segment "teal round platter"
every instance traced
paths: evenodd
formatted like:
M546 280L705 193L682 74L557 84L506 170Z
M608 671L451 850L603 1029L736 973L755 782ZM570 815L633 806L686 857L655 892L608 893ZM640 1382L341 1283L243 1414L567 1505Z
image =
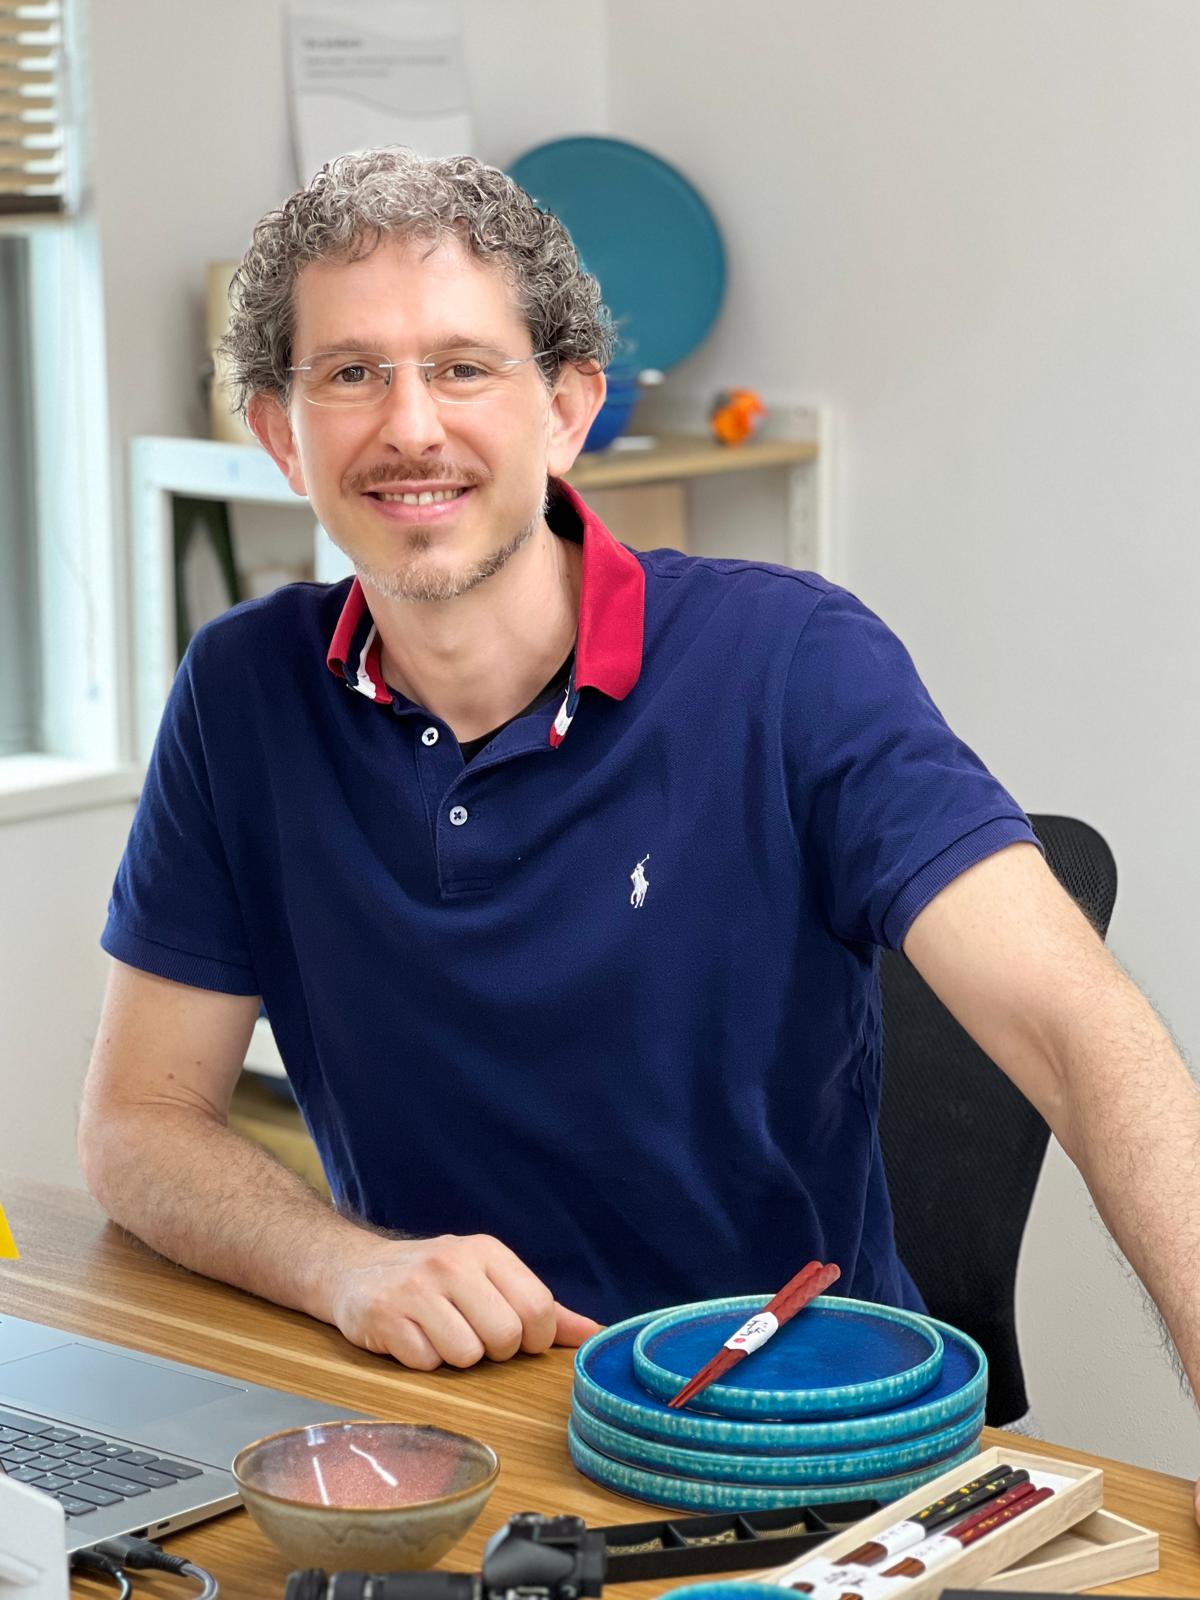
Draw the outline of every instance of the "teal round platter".
M575 1398L572 1403L570 1421L580 1441L613 1460L682 1478L802 1486L839 1484L847 1492L865 1480L889 1477L946 1459L978 1440L985 1419L982 1405L953 1425L916 1437L861 1451L847 1450L802 1454L740 1454L669 1445L631 1434L594 1416Z
M987 1362L980 1345L955 1328L929 1319L942 1336L945 1351L939 1379L925 1393L888 1412L797 1422L727 1419L702 1415L688 1408L673 1410L642 1387L633 1370L632 1353L635 1336L657 1316L653 1311L610 1326L586 1341L575 1356L574 1395L593 1416L648 1439L737 1453L826 1451L840 1448L857 1449L920 1435L962 1419L984 1403L987 1389Z
M685 1586L670 1591L671 1600L779 1600L779 1592L776 1586L744 1580L714 1580Z
M547 142L523 153L509 168L511 177L566 226L587 269L598 279L602 294L619 327L621 365L667 370L691 354L711 329L722 304L726 280L725 252L719 230L707 203L680 171L647 149L624 140L600 136L572 136Z
M581 1474L605 1488L643 1502L683 1511L740 1511L773 1510L795 1505L797 1499L795 1486L767 1486L728 1481L696 1480L664 1474L616 1461L585 1443L569 1421L567 1435L570 1458ZM954 1469L979 1454L974 1444L956 1454L908 1473L855 1483L853 1498L871 1498L887 1504L919 1488L943 1472ZM803 1502L816 1505L847 1499L847 1484L806 1487Z
M793 1420L862 1414L891 1409L930 1388L940 1375L944 1350L942 1335L927 1317L874 1303L821 1295L719 1382L710 1385L687 1404L691 1409L723 1417ZM673 1308L654 1319L635 1336L632 1359L635 1374L646 1391L667 1402L752 1314L767 1304L767 1297L738 1297Z

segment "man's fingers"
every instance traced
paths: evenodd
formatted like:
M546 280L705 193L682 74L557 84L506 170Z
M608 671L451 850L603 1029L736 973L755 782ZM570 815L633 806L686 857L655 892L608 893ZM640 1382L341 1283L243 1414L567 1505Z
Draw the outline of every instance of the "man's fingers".
M467 1317L449 1300L437 1294L414 1295L407 1309L407 1319L415 1323L436 1354L439 1362L462 1368L474 1365L483 1358L486 1348L472 1318Z
M601 1330L602 1325L594 1320L560 1305L555 1301L555 1324L554 1343L561 1346L576 1347Z
M549 1288L509 1248L489 1235L443 1236L431 1240L387 1242L367 1265L357 1264L346 1273L335 1317L346 1336L367 1349L387 1352L404 1365L427 1371L443 1362L467 1368L485 1357L506 1361L519 1350L539 1354L555 1344L576 1346L599 1330L599 1324L556 1303Z
M520 1321L521 1331L518 1343L508 1354L514 1354L518 1348L527 1354L539 1354L550 1348L555 1341L555 1303L550 1289L510 1250L497 1242L497 1249L491 1253L487 1266L488 1278Z
M442 1357L432 1344L420 1326L411 1317L402 1317L392 1326L388 1328L385 1348L377 1353L387 1354L407 1368L422 1371L433 1371L442 1364Z
M521 1316L502 1291L482 1270L453 1292L452 1297L455 1305L477 1336L487 1357L496 1361L507 1360L521 1350L524 1330Z

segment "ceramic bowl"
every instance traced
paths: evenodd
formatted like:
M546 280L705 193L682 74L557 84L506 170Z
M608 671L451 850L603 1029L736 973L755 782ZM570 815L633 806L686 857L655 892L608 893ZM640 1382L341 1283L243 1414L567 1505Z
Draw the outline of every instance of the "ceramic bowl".
M489 1498L500 1470L498 1458L489 1446L473 1438L419 1424L370 1420L338 1421L289 1429L249 1444L236 1457L231 1467L244 1503L261 1530L296 1567L372 1572L424 1568L436 1563L471 1527Z

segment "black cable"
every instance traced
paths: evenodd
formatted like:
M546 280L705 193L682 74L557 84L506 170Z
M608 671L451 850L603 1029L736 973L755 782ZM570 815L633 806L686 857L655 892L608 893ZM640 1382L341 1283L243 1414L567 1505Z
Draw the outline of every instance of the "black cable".
M189 1577L199 1581L201 1588L194 1600L216 1600L220 1585L211 1573L182 1557L169 1554L154 1542L133 1536L118 1536L77 1552L72 1557L72 1563L102 1571L114 1577L124 1586L118 1600L129 1600L130 1586L123 1568L144 1569L151 1568Z
M84 1549L71 1553L70 1563L72 1570L97 1571L113 1578L117 1584L119 1593L118 1600L130 1600L132 1587L128 1578L119 1564L108 1557L90 1549Z

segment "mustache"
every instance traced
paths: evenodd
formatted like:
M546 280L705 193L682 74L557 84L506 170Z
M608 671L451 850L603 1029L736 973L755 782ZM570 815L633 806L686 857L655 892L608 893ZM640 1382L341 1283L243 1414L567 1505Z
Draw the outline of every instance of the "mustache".
M460 468L446 462L424 462L403 460L378 464L347 475L345 482L346 489L355 492L367 492L383 484L395 484L412 481L421 482L439 481L465 485L471 487L480 486L488 481L488 475L473 469Z

